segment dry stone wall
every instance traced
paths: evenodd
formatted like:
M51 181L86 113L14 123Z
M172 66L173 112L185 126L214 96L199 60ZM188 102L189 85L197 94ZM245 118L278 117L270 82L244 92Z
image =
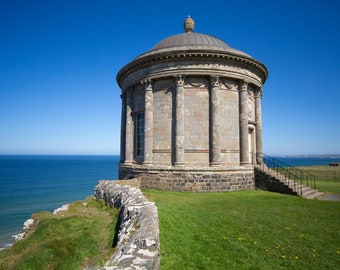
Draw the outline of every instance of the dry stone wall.
M117 250L106 263L103 268L96 268L109 270L114 269L159 269L159 252L160 248L159 237L158 216L157 209L154 203L147 200L144 196L139 188L123 185L124 181L114 181L101 180L95 189L94 197L98 200L103 200L112 207L120 208L119 225L119 229L117 241ZM136 186L138 186L138 180L129 180L129 182L135 181Z

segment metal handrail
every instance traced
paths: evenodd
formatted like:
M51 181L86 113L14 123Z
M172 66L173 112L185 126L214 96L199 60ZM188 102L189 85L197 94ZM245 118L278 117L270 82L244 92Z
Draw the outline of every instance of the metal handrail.
M253 154L256 158L258 166L264 171L272 170L290 187L294 187L294 190L298 191L299 195L302 195L302 189L303 185L316 189L315 175L281 161L263 153Z

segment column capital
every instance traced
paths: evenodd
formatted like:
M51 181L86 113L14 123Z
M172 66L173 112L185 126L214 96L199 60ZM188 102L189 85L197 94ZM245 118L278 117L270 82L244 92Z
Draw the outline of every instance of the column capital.
M261 100L262 96L262 89L259 89L255 91L254 94L255 98L260 98Z
M152 79L150 78L145 78L147 79L143 79L141 82L141 84L143 84L146 91L151 90L152 90Z
M180 75L175 75L172 77L176 80L175 81L176 86L184 86L185 75L178 74Z
M248 85L249 83L247 81L243 80L244 81L240 81L239 84L240 91L247 91L248 89Z
M221 85L220 76L218 75L212 75L211 77L210 75L210 80L212 88L213 87L220 87Z

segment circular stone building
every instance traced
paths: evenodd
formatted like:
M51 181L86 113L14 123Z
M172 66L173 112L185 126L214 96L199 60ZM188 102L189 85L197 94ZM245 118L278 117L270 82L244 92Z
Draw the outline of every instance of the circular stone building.
M194 22L189 16L184 22L184 33L171 36L159 42L149 51L139 56L122 68L117 75L117 81L122 91L121 150L121 158L119 168L119 179L140 178L142 187L157 189L180 191L229 191L255 188L254 165L261 160L255 156L262 153L262 131L261 108L262 87L268 75L266 67L260 62L243 52L232 48L221 40L210 35L194 32Z

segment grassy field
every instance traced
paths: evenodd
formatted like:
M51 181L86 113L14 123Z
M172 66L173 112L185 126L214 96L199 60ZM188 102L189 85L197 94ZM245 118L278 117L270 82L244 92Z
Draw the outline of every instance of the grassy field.
M113 253L112 243L115 225L117 221L117 216L118 210L107 207L100 202L94 201L92 196L87 198L84 202L78 201L70 205L69 211L60 212L54 215L49 212L34 213L33 218L40 221L29 236L23 240L18 242L10 249L0 251L0 270L6 270L13 269L17 270L26 269L34 270L47 269L66 269L64 270L83 269L84 265L102 264L106 261L109 255Z
M340 193L340 167L338 166L330 166L327 165L323 166L313 166L297 167L303 170L313 174L316 176L316 183L317 189L318 191L327 192L331 192Z
M282 269L340 269L340 201L327 201L307 200L299 197L255 190L224 193L180 193L144 190L144 194L157 205L160 223L161 258L161 269L259 269L263 270ZM79 201L72 204L69 211L59 213L55 215L49 212L34 213L34 218L40 222L26 239L15 244L11 249L0 251L0 270L16 269L81 269L86 265L102 265L113 252L112 243L118 211L93 200L92 195L83 202ZM314 166L302 168L318 176L317 187L319 191L340 193L339 167Z
M159 211L161 250L161 269L305 269L340 269L340 202L308 200L298 197L261 191L245 191L226 193L175 193L149 190L143 191L150 200L155 201Z

